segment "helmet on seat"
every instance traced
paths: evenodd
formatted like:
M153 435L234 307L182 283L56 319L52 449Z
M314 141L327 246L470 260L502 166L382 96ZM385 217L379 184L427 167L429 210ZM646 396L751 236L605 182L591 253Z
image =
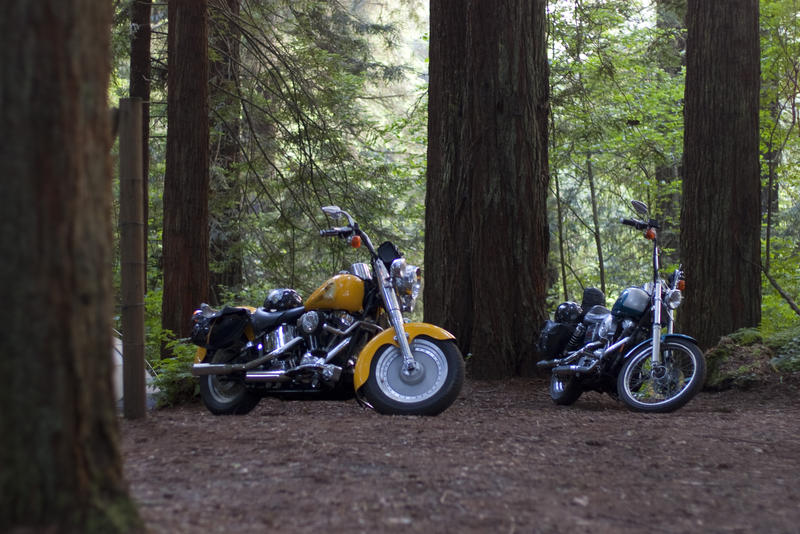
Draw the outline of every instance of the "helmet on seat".
M263 304L263 308L270 311L286 310L302 306L302 300L298 292L292 289L286 288L279 288L270 291Z
M560 323L568 323L573 324L579 322L583 313L582 307L575 302L569 301L560 304L557 308L554 314L554 321Z

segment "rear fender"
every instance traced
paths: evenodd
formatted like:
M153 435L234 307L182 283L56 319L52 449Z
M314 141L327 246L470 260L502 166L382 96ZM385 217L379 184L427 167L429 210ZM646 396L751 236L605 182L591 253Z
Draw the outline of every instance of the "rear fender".
M372 360L377 351L385 345L390 345L399 346L395 338L395 331L393 327L385 330L370 340L361 351L358 356L354 371L354 387L356 391L364 384L369 376ZM404 328L410 344L416 337L424 335L439 340L456 339L453 335L447 331L437 326L426 323L405 323Z

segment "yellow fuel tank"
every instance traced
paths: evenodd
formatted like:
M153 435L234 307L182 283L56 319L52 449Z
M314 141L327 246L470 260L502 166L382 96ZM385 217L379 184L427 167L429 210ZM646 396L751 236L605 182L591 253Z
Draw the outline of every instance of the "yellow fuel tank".
M364 291L364 281L359 277L349 274L339 274L328 280L311 294L305 302L305 308L309 310L319 309L334 310L344 310L352 313L361 311L363 307Z

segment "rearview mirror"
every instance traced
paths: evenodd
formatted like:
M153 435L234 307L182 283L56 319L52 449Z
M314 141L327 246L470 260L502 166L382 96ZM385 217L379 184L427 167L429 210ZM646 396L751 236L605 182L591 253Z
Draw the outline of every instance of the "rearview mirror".
M648 208L646 204L640 201L636 200L632 200L631 203L632 206L639 214L644 215L648 213Z

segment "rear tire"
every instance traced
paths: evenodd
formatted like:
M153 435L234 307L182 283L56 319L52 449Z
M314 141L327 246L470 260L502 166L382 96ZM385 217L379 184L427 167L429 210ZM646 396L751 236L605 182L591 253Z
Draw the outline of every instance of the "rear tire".
M582 390L579 383L575 377L564 377L553 374L551 377L549 390L551 398L555 404L564 406L571 405L578 400L582 393Z
M261 397L247 388L241 379L228 375L205 375L199 377L200 397L207 408L213 415L243 415L249 413L259 402ZM218 350L209 353L205 359L204 363L220 363L229 361L231 357L223 350Z
M400 348L394 345L385 345L378 350L371 363L370 375L363 387L364 397L378 413L393 415L437 415L449 407L459 395L464 382L465 368L463 356L453 340L437 340L423 336L414 339L410 346L413 355L420 367L419 372L409 377L402 373L404 360Z

